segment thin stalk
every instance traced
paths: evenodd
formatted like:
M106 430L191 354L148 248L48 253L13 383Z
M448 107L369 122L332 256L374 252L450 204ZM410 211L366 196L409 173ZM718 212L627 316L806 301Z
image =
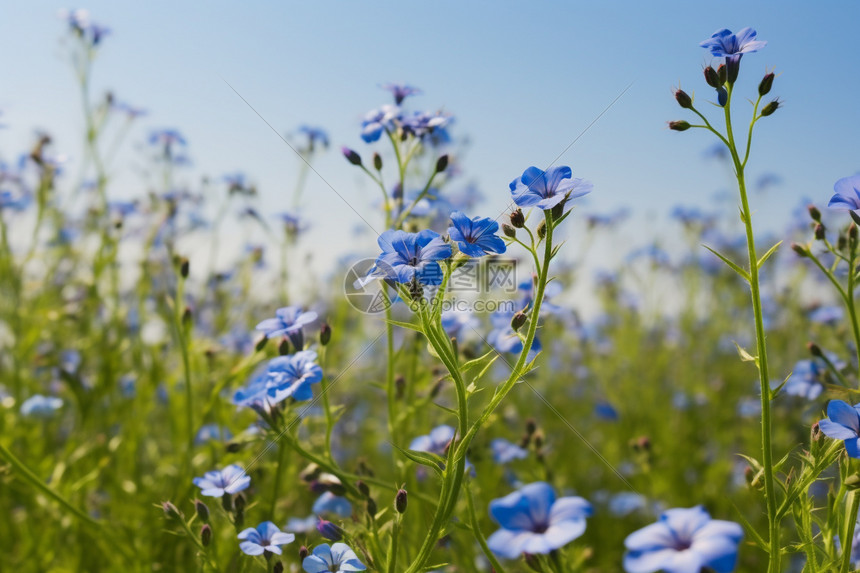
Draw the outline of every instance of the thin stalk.
M841 573L848 573L851 569L851 563L852 545L857 518L858 510L860 510L860 496L855 489L848 493L846 502L850 508L846 518L846 530L842 545L843 549L841 569Z

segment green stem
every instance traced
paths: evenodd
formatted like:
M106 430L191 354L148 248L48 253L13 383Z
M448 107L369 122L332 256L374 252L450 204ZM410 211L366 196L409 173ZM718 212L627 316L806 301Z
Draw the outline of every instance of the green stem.
M388 554L388 565L387 569L388 573L395 573L396 569L398 546L399 538L401 530L401 525L402 515L398 513L394 518L392 526L392 531L390 539L390 544Z
M504 569L488 546L485 538L480 528L474 505L473 498L470 487L465 487L468 508L473 536L476 538L485 556L490 562L492 568L495 573L504 573Z
M779 523L776 513L776 504L772 448L771 393L770 389L764 323L759 280L759 270L749 204L745 185L744 166L739 159L732 129L730 107L732 95L732 88L729 84L726 104L724 108L729 148L733 159L740 197L748 251L749 265L749 281L755 324L757 352L757 363L759 371L761 398L762 451L766 501L769 527L769 573L780 573L780 538Z
M848 494L846 502L850 508L846 518L846 531L842 542L843 552L842 564L840 569L841 573L848 573L851 569L851 563L852 545L857 518L858 510L860 510L860 496L856 490L853 490Z

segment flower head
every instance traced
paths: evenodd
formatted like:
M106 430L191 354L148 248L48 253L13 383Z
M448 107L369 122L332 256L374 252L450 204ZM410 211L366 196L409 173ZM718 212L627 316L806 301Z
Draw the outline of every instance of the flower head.
M553 489L547 482L534 482L502 498L494 500L490 503L490 516L502 527L488 538L487 542L491 550L500 556L512 559L523 553L538 554L546 554L565 545L583 534L586 528L585 518L591 515L592 509L588 501L580 497L566 497L557 499Z
M513 443L503 438L495 438L490 444L493 460L497 463L502 464L506 464L518 459L525 459L528 455L528 451Z
M393 95L396 105L400 105L405 98L412 95L417 95L422 93L420 89L406 84L392 83L388 83L379 87L388 91Z
M496 235L499 228L498 222L489 218L476 217L471 219L459 211L455 211L450 214L452 226L448 228L448 233L452 241L456 242L460 252L472 257L480 257L490 253L500 254L505 252L506 248L504 241Z
M414 278L424 285L435 285L441 283L442 275L438 261L446 259L452 255L451 246L444 242L439 234L430 230L425 230L418 233L410 233L398 230L391 230L383 232L377 241L382 251L370 276L394 280L399 283L409 283Z
M52 416L58 410L62 407L63 403L62 399L56 397L37 394L32 396L23 402L20 410L22 415L34 417L45 418Z
M509 187L514 201L519 207L529 207L536 206L544 210L551 209L563 201L583 196L589 193L592 189L592 185L578 178L571 179L572 173L571 168L566 166L553 167L546 171L533 166L525 170L521 176L510 183ZM568 203L565 210L569 209L573 206Z
M439 455L445 456L447 448L454 436L455 432L454 428L448 425L440 425L433 429L428 435L420 436L412 440L408 449L432 453Z
M860 404L852 406L841 400L831 400L828 405L827 410L828 418L819 421L819 427L824 434L831 438L843 440L846 451L849 456L855 458L860 458Z
M853 211L859 214L860 208L860 175L853 176L840 179L834 185L835 193L828 204L830 209Z
M313 553L304 559L302 565L305 572L310 573L345 573L355 571L362 571L366 569L365 565L360 561L353 550L343 543L335 543L332 545L326 544L322 544L314 548Z
M306 125L303 125L298 128L297 132L307 137L307 145L306 150L312 152L318 144L327 149L329 145L329 137L327 132L323 129L319 127Z
M275 524L269 521L258 524L257 528L247 528L238 534L238 539L245 540L240 545L240 549L245 553L252 556L261 555L266 551L280 555L283 553L280 546L288 544L294 541L295 535L291 533L281 532Z
M713 57L726 57L736 60L740 58L743 54L755 52L763 48L767 45L766 41L756 40L756 31L749 27L745 27L736 34L725 28L717 31L708 39L698 44L702 47L710 50Z
M259 408L278 403L288 398L298 401L304 401L309 400L313 397L311 385L321 381L323 374L322 370L315 362L318 355L312 351L301 351L292 355L276 357L270 360L261 371L253 377L247 386L237 391L234 397L234 403L243 406Z
M392 129L394 125L394 120L401 116L401 111L399 107L391 105L385 105L377 109L368 112L365 116L362 122L361 138L367 143L371 143L377 141L381 136L383 131Z
M660 571L668 573L699 573L704 567L719 573L729 573L735 568L739 544L743 536L743 530L737 523L720 520L712 520L702 506L690 508L678 508L665 511L657 522L630 534L624 542L628 550L624 559L624 567L627 573L650 573Z
M202 489L201 495L213 497L221 497L225 494L234 494L246 489L250 483L250 476L246 475L245 470L236 464L232 464L221 470L217 470L206 472L203 477L197 477L193 479L193 484Z
M312 311L306 311L298 306L288 306L276 310L276 316L265 320L261 322L256 326L256 330L264 332L267 338L271 338L279 336L288 336L297 350L301 351L304 345L303 342L302 328L314 322L318 317L317 313Z
M351 516L352 512L352 507L349 501L344 497L335 495L331 492L324 492L315 502L312 508L312 512L317 515L332 514L346 518Z

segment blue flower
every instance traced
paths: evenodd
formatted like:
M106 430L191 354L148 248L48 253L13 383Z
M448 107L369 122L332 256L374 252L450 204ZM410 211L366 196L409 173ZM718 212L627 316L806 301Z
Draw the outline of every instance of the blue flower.
M306 573L343 573L355 571L362 571L366 569L365 565L360 561L354 551L343 543L335 543L331 546L328 544L322 544L314 548L313 553L303 560L302 567Z
M499 352L512 353L516 354L521 352L523 348L523 343L519 336L511 326L511 321L515 313L508 311L497 311L490 316L490 320L493 326L493 330L487 335L486 341ZM543 348L539 340L535 335L529 353L531 357Z
M330 492L324 492L315 502L312 508L312 512L317 515L332 514L346 518L351 516L352 512L352 507L349 501L344 497L335 495Z
M291 533L281 532L275 524L269 521L258 524L257 528L247 528L238 534L238 539L245 540L239 544L240 548L245 554L254 556L261 555L266 551L280 555L283 554L280 546L288 544L295 540L295 535Z
M727 29L721 29L717 31L708 39L698 44L702 47L710 50L712 56L717 57L724 57L737 60L744 54L758 51L766 46L768 42L756 40L756 31L749 27L745 27L736 34Z
M446 334L450 337L461 339L476 331L476 330L481 323L472 311L464 310L453 309L443 311L441 315L441 320L442 326Z
M194 477L193 484L201 489L201 495L213 497L221 497L225 494L234 494L244 490L250 485L250 477L246 475L245 470L236 464L232 464L221 470L217 470L206 472L203 477Z
M853 176L840 179L834 185L835 194L830 200L827 207L837 210L844 210L857 212L860 208L860 175Z
M317 313L312 311L304 311L300 306L288 306L276 310L276 317L264 320L256 326L256 330L264 332L267 338L271 338L279 336L288 336L297 351L303 350L304 345L302 328L314 322L318 317Z
M828 418L819 421L820 430L826 435L831 438L843 440L847 454L853 458L860 458L860 404L852 406L841 400L831 400L828 405L827 410Z
M413 95L417 95L422 93L420 89L406 84L388 83L381 86L380 87L392 93L395 101L395 104L399 106L406 97Z
M186 146L187 142L183 135L177 129L162 129L158 130L152 131L148 140L150 145L158 145L170 149L173 145Z
M665 511L657 522L630 534L624 542L628 550L624 558L624 567L627 573L650 573L660 571L667 573L699 573L705 567L717 573L729 573L735 568L739 544L743 536L743 530L737 523L720 520L712 520L709 514L700 506L690 508L678 508Z
M496 235L499 228L498 222L492 219L477 217L470 219L460 211L453 211L450 216L453 226L448 228L448 233L452 241L456 242L460 252L472 257L478 257L493 253L500 254L505 252L506 246L503 240Z
M302 534L311 532L315 530L319 518L315 515L311 515L306 518L290 518L286 524L286 529Z
M315 362L317 355L312 351L303 351L290 355L277 357L270 360L263 369L253 376L249 384L235 393L233 401L238 405L250 407L257 409L276 404L288 398L298 401L304 401L309 400L313 397L311 385L321 381L323 374L322 370Z
M791 374L782 389L785 394L804 398L808 400L814 400L821 394L824 389L821 380L823 373L818 363L813 360L801 360L796 363Z
M521 177L514 180L509 185L514 202L521 207L531 207L536 206L544 210L551 209L565 200L580 197L589 193L592 189L592 185L578 178L571 179L572 173L571 168L566 166L553 167L546 171L533 166L525 170ZM572 205L568 203L565 210L571 209Z
M518 459L525 459L528 455L528 451L509 441L503 438L497 438L491 441L490 445L494 462L501 464L506 464Z
M377 109L368 112L365 116L362 122L361 138L367 143L371 143L377 141L381 136L383 131L390 130L394 124L394 120L399 118L401 114L400 107L389 105L385 105Z
M809 317L810 321L826 324L833 324L843 319L844 312L841 306L830 305L832 306L821 306L810 312Z
M536 554L546 554L565 545L583 534L586 528L586 518L592 514L592 508L588 501L580 497L565 497L557 499L553 489L547 482L536 482L522 487L517 491L490 503L490 515L502 528L491 535L486 541L493 552L503 557L514 559L523 553Z
M408 449L419 451L433 453L441 456L445 456L448 445L456 434L454 428L448 425L440 425L433 429L429 435L420 436L412 440Z
M51 416L62 407L63 403L62 399L56 397L37 394L32 396L23 402L20 409L22 415L27 416L46 418Z
M321 144L324 148L328 148L329 144L329 137L327 132L321 128L314 126L303 125L298 128L298 132L306 136L308 143L307 150L313 151L317 143Z
M379 237L378 242L382 252L377 259L371 274L374 277L390 279L400 283L408 283L414 278L426 285L436 285L441 282L442 274L438 261L449 258L453 252L451 246L443 241L439 234L430 230L425 230L418 233L410 233L398 230L387 230Z

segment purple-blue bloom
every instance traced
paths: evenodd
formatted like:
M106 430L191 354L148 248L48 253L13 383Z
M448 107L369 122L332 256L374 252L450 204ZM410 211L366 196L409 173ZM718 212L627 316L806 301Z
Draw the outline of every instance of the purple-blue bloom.
M313 151L318 143L324 148L328 148L329 144L329 137L326 131L319 127L306 125L303 125L298 128L298 133L305 135L307 138L308 144L307 148L309 151Z
M379 87L388 91L393 95L396 105L400 105L406 97L420 94L422 93L420 89L406 84L394 83L388 83Z
M737 523L721 520L712 520L703 507L677 508L664 511L658 521L631 534L624 541L628 551L623 559L626 573L650 573L661 571L668 573L700 573L703 568L708 568L717 573L729 573L735 568L739 544L743 536L743 530Z
M836 439L843 440L847 454L853 458L860 458L860 404L852 406L841 400L831 400L828 405L827 410L828 418L819 421L820 430L829 437Z
M225 494L235 494L247 488L250 483L250 476L246 475L245 470L236 464L232 464L221 470L217 470L206 472L203 477L194 477L193 484L201 489L201 495L213 497L221 497Z
M424 285L439 285L443 277L438 261L449 258L453 252L451 246L443 241L439 234L430 230L425 230L418 233L410 233L398 230L387 230L379 237L378 244L382 250L371 273L372 277L391 279L400 283L408 283L414 278Z
M821 380L823 374L822 370L817 361L813 360L801 360L796 363L791 374L782 389L785 394L804 398L808 400L814 400L821 394L824 389Z
M834 188L835 194L830 200L827 207L837 210L844 210L857 212L860 208L860 174L840 179L835 183Z
M312 508L312 512L317 515L332 514L346 518L351 516L352 512L352 507L349 501L344 497L335 495L331 492L324 492L315 502Z
M328 544L322 544L314 548L313 553L303 560L302 567L306 573L345 573L355 571L362 571L366 569L365 565L360 561L353 550L343 543L335 543L331 546Z
M32 396L23 402L20 409L22 415L27 416L46 418L51 416L62 407L63 403L62 399L56 397L37 394Z
M441 456L445 456L448 445L453 438L455 434L454 428L448 425L440 425L433 429L429 435L420 436L412 440L408 449L419 451L433 453Z
M589 193L592 189L592 185L578 178L571 179L572 173L571 168L566 166L553 167L546 171L533 166L525 170L521 176L513 181L509 185L514 202L521 207L531 207L536 206L544 210L551 209L563 201L580 197ZM570 209L573 205L566 203L565 211Z
M313 397L311 385L321 381L323 374L322 370L315 362L318 355L312 351L302 351L291 355L275 357L266 364L263 370L253 376L249 384L235 393L233 401L238 405L256 408L264 408L268 405L276 404L288 398L298 401L304 401L309 400Z
M455 211L450 214L452 226L448 228L448 233L452 241L456 242L460 252L472 257L480 257L490 253L501 254L505 252L506 246L503 240L496 235L499 228L498 222L489 218L475 217L470 219L460 211Z
M267 338L271 338L279 336L288 336L297 350L302 350L304 345L303 341L302 328L314 322L318 317L317 313L312 311L306 311L298 306L288 306L276 310L276 314L275 318L266 319L258 324L255 329L264 332Z
M381 136L383 131L392 129L394 120L400 117L401 111L399 107L391 105L385 105L377 109L368 112L365 116L362 122L361 138L367 143L371 143L377 141Z
M238 534L238 539L244 540L239 546L245 554L254 556L261 555L266 551L280 555L283 553L280 546L292 543L295 539L295 535L291 533L281 532L275 524L269 521L258 524L257 528L247 528Z
M565 497L557 499L553 489L547 482L534 482L502 498L494 500L490 503L490 515L501 527L486 540L492 552L506 558L513 559L523 553L538 554L546 554L565 545L583 534L586 528L586 518L593 512L590 503L581 497Z
M528 451L513 443L503 438L497 438L491 441L490 446L494 462L501 464L506 464L519 459L525 459L528 455Z
M745 27L736 34L725 28L717 31L708 39L700 43L700 46L710 50L712 56L717 57L724 57L737 60L744 54L758 51L766 46L768 42L756 40L756 31L749 27Z

